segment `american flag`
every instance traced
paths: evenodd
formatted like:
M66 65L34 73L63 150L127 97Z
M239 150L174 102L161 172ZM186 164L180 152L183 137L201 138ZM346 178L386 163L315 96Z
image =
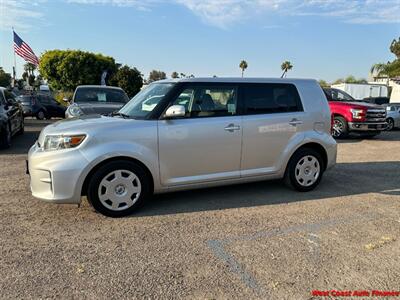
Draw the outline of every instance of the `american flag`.
M14 36L14 49L15 53L21 57L27 62L31 63L35 65L39 65L39 60L38 58L28 44L23 41L15 32L13 32Z

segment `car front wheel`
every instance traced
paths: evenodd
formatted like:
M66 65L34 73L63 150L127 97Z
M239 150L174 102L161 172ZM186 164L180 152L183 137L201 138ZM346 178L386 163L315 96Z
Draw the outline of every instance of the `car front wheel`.
M348 126L347 122L343 117L339 116L335 116L332 128L332 136L335 138L344 138L348 136Z
M131 214L142 206L151 193L151 186L149 177L142 167L133 162L127 161L112 161L100 167L94 174L89 182L87 195L89 201L96 210L102 214L111 217L123 217Z
M386 130L389 131L393 130L394 126L394 120L392 118L388 118L387 121L387 125Z
M285 183L290 187L302 192L310 191L314 189L319 183L322 177L324 170L324 164L321 155L316 151L312 149L306 148L302 148L295 152L289 162L286 170L285 177Z

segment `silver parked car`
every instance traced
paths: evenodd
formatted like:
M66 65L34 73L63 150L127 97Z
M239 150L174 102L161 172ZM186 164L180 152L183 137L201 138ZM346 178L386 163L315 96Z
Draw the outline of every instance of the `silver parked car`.
M138 94L114 116L89 116L57 122L43 129L38 140L30 149L28 166L31 179L31 189L34 197L54 203L79 203L84 194L96 210L107 216L118 217L130 214L144 203L152 193L157 193L245 182L284 178L288 185L299 191L310 191L318 185L324 172L335 164L337 147L335 140L330 136L331 116L327 101L321 88L315 80L291 79L249 79L193 78L187 79L158 81L150 85Z
M395 128L400 128L400 103L388 103L390 104L386 104L387 116L386 115L387 126L386 130L390 130L389 131Z
M65 112L65 118L79 117L83 115L94 114L109 114L118 110L130 100L124 90L118 87L108 86L82 85L76 88L72 99L70 105Z

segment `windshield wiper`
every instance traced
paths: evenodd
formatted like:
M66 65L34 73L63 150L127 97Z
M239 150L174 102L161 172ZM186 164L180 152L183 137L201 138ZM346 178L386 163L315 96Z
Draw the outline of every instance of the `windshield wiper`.
M115 112L113 112L109 114L109 115L113 117L115 116L119 116L125 119L128 119L132 117L128 115L117 111Z

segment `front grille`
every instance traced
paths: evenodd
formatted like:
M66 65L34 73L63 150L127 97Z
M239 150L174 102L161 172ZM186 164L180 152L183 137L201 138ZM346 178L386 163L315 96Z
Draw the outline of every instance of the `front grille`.
M366 121L369 122L386 122L386 110L382 109L368 109L366 115Z

